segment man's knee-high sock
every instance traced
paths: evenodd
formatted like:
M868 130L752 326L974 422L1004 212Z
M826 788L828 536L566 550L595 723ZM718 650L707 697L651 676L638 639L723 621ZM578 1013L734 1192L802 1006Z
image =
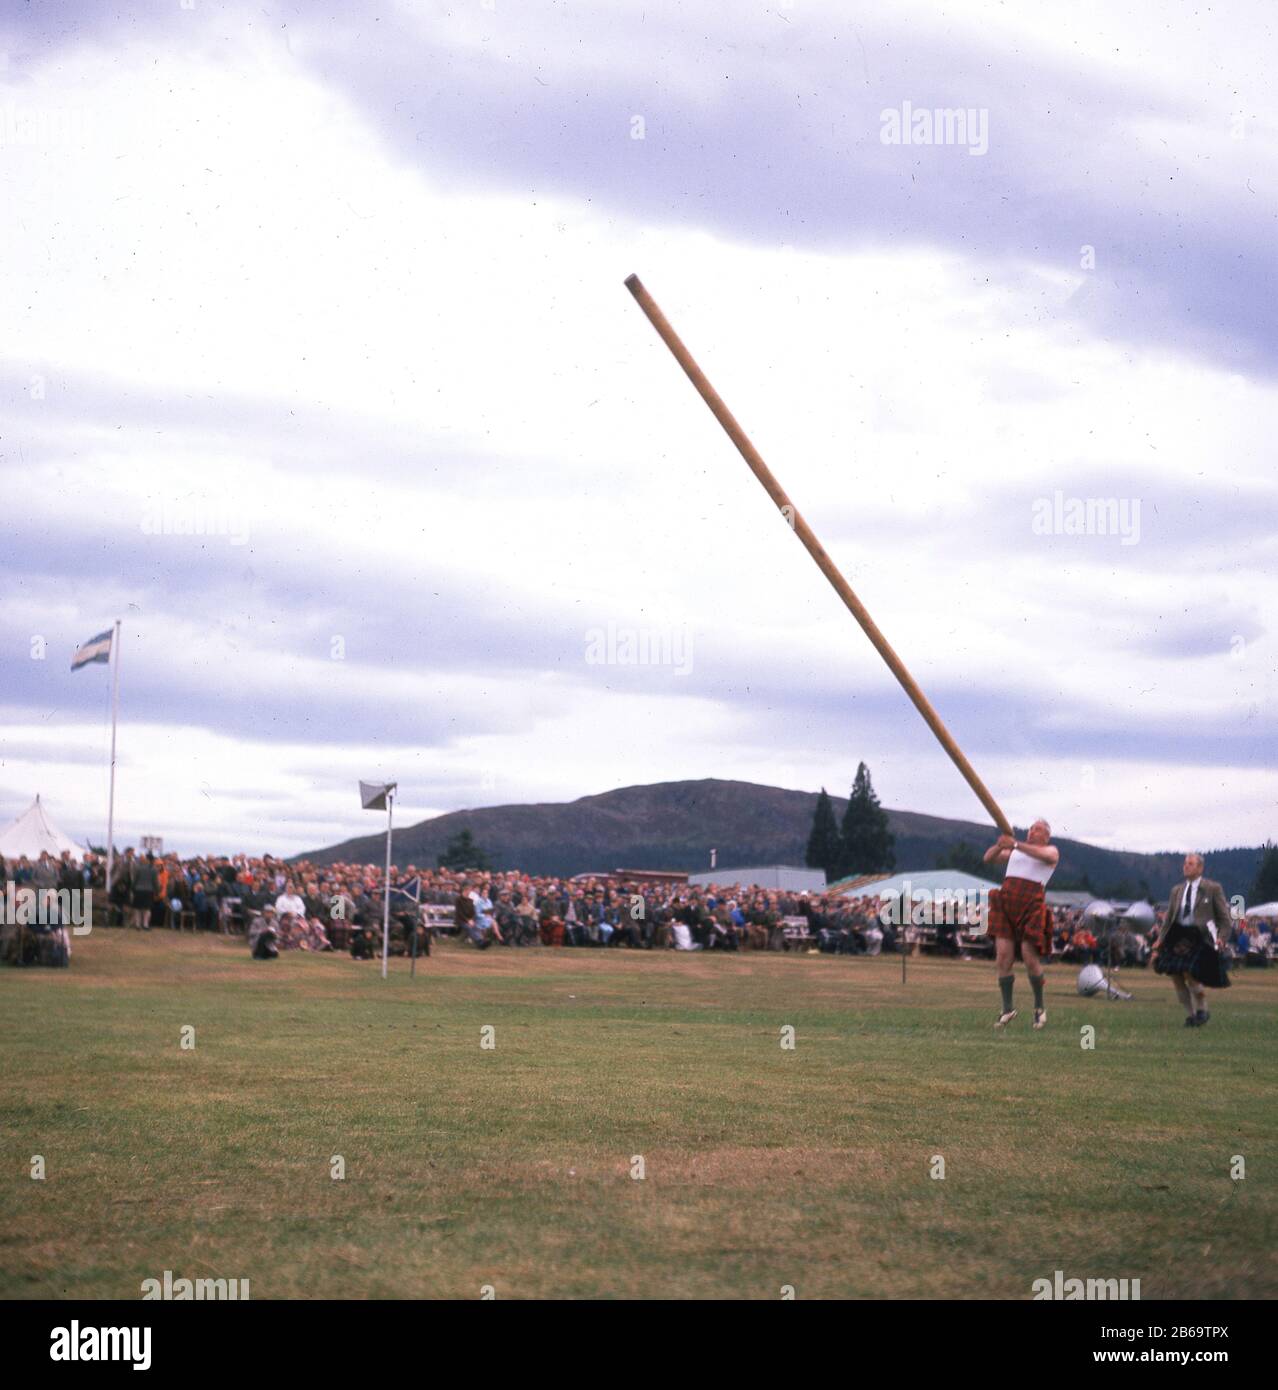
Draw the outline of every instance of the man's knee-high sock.
M1192 982L1189 986L1190 997L1197 1011L1205 1011L1206 1000L1205 987L1197 982Z
M1030 975L1030 982L1033 990L1034 998L1034 1005L1036 1009L1043 1009L1043 998L1044 976L1042 973L1035 975Z
M1003 1012L1011 1012L1012 1006L1014 975L1009 975L997 977L1002 997Z

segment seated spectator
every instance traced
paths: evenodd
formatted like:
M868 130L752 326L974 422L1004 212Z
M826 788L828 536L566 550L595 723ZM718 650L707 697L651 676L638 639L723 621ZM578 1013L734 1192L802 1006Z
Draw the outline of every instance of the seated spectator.
M765 900L757 898L751 903L748 913L745 942L746 947L751 950L767 950L770 944L771 928L775 924L770 918L770 914Z
M565 943L565 925L562 919L556 914L553 900L548 897L542 901L540 908L539 933L542 945L562 947Z
M615 910L604 903L602 894L596 893L593 906L596 944L607 946L613 942L616 932L617 920Z
M303 918L290 912L281 914L276 910L277 927L280 948L284 950L302 949L305 939L305 926Z
M276 912L282 920L286 914L303 920L306 915L306 905L302 897L297 893L295 884L290 880L287 884L285 890L276 897L274 903Z
M322 919L317 916L305 918L304 928L305 932L304 948L312 951L325 952L332 951L333 947Z
M268 905L251 922L248 933L248 941L252 959L275 959L278 955L278 930L274 905Z
M454 903L454 919L457 926L460 930L468 934L475 921L475 905L474 898L464 880L458 885L458 890Z
M671 924L674 949L681 951L699 951L704 948L700 943L693 940L692 932L687 923L676 918Z
M520 916L517 912L509 892L504 891L499 893L494 912L495 923L503 941L517 947L525 945Z
M1263 919L1256 919L1243 934L1246 938L1246 947L1241 953L1244 966L1251 968L1267 968L1269 964L1269 955L1271 943L1271 934L1266 930Z
M739 943L736 929L731 919L731 914L726 905L718 905L707 915L705 949L738 950Z
M567 906L563 917L564 931L564 944L568 946L582 946L588 944L583 923L578 913L578 906L576 901L570 893L567 899Z
M493 913L493 904L486 892L486 884L470 892L469 898L473 909L473 920L464 928L472 943L479 949L487 949L494 941L505 944Z
M209 892L203 878L197 878L193 885L191 896L191 905L196 917L196 926L198 930L215 930L217 915L217 900Z
M518 934L521 944L533 944L539 937L539 922L536 895L531 885L525 884L522 889L516 905L518 924Z

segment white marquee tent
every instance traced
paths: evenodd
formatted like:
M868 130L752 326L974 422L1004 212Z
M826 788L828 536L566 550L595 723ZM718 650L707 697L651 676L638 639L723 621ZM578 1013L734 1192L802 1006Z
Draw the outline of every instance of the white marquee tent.
M0 832L0 856L12 862L24 854L33 861L45 850L55 857L59 857L64 850L69 851L74 858L81 859L86 850L68 836L51 820L38 794L26 811Z
M908 887L912 896L922 893L976 894L998 887L995 883L959 870L945 869L941 870L922 870L902 873L842 890L844 897L878 897L899 895Z

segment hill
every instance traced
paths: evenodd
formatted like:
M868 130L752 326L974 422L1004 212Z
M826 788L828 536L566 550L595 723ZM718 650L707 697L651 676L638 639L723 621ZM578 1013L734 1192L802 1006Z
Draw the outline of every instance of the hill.
M451 812L396 831L393 848L395 865L433 867L452 837L468 828L497 869L517 868L533 874L564 875L623 867L699 871L708 868L711 848L718 849L718 865L802 864L817 794L716 778L626 787L564 803L509 805ZM1181 851L1152 854L1110 850L1075 841L1058 840L1063 859L1052 886L1085 887L1110 897L1164 896L1180 873ZM888 809L898 868L930 869L959 843L984 851L994 834L987 825ZM1259 864L1260 848L1213 851L1208 870L1231 894L1248 892ZM319 864L339 862L380 863L384 857L384 835L374 833L296 856ZM847 801L832 797L838 818Z

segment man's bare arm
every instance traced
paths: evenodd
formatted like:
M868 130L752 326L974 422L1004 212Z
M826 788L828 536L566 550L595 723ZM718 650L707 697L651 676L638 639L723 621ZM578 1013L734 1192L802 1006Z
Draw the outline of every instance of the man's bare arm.
M989 847L983 857L983 862L988 863L998 860L1005 862L1009 858L1014 846L1014 841L1012 837L1007 835L1002 835L997 842Z
M1044 863L1055 865L1059 862L1059 850L1053 845L1038 846L1028 842L1019 842L1013 846L1021 852Z

